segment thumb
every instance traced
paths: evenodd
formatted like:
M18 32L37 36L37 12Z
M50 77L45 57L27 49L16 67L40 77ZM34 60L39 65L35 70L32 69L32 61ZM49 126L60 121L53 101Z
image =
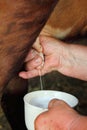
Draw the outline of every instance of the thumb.
M50 101L48 105L48 109L50 109L54 107L61 107L61 108L65 107L69 107L69 105L65 102L62 100L56 99L54 99Z
M58 41L53 38L48 36L46 36L40 35L39 38L40 43L42 46L42 50L45 54L49 54L49 52L51 52L54 47L55 47L53 43Z
M42 52L42 47L39 40L39 38L38 36L35 42L34 41L33 48L38 52Z

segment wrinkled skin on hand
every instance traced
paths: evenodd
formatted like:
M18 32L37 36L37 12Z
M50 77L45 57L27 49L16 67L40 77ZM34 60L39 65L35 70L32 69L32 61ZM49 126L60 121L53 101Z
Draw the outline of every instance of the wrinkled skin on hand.
M46 36L40 36L40 41L43 48L42 53L43 51L44 59L44 63L41 69L41 75L43 75L52 71L56 71L55 70L67 76L69 76L83 80L87 81L87 57L85 56L87 51L87 47L85 46L80 45L76 44L68 44L65 42L63 42L54 38L53 38ZM24 61L27 62L26 65L26 70L28 71L23 71L19 73L19 76L24 78L25 79L31 78L39 75L38 66L41 66L43 62L43 60L41 56L37 53L36 54L36 50L33 49L33 51L30 51L29 54L26 59L28 59ZM80 51L81 53L78 52ZM79 68L78 66L79 63ZM83 72L82 70L83 68Z

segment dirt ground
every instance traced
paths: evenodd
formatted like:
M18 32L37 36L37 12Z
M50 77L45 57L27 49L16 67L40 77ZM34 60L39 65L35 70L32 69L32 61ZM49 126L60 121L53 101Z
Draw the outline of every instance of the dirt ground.
M47 74L46 76L42 77L42 78L44 89L49 90L47 89L54 90L62 91L70 93L74 95L79 99L79 103L76 109L80 114L87 115L87 82L83 81L68 77L62 75L56 72L52 72L51 74ZM0 130L11 130L10 126L1 108L0 109ZM34 91L40 89L40 78L39 77L29 80L29 91Z

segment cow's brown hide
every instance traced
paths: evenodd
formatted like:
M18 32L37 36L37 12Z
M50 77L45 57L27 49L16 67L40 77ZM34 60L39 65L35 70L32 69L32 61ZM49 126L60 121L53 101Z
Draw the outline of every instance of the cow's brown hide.
M2 89L14 75L18 74L17 73L20 69L23 64L24 59L27 54L27 53L31 47L39 33L41 29L45 23L49 15L53 9L53 8L57 2L57 0L35 0L0 0L0 89Z
M29 50L34 42L40 31L44 25L48 18L51 12L56 4L58 0L0 0L0 96L2 91L3 93L1 103L4 111L7 117L11 124L12 130L26 130L25 124L24 122L23 97L24 95L27 91L27 81L23 80L17 76L19 71L22 69L23 63L26 56ZM5 88L4 92L3 89L3 88Z
M42 31L41 32L42 34L49 35L53 37L55 37L61 39L69 38L70 39L78 36L79 34L81 38L82 36L87 35L87 0L59 0L59 1L56 6L50 17L44 27ZM75 42L75 39L74 40Z

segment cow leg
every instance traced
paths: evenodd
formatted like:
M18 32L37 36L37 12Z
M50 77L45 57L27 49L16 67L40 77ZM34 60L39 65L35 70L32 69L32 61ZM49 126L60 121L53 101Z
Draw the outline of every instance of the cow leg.
M16 77L12 79L9 83L6 90L4 92L2 96L1 104L4 112L11 126L12 130L26 130L26 128L24 120L24 105L23 98L26 93L27 93L28 89L28 81L26 80L24 80L18 77Z

